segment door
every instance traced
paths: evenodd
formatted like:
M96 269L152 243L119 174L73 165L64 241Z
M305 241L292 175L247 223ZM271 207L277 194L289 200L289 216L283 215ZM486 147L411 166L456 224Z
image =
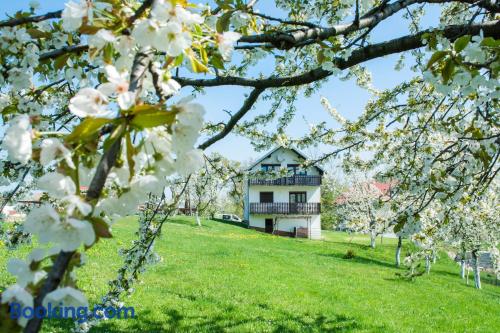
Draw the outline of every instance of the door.
M302 213L303 204L307 203L307 196L306 192L289 192L289 209L290 213L295 214Z
M266 218L265 221L265 232L268 233L272 233L273 231L273 219L271 218Z

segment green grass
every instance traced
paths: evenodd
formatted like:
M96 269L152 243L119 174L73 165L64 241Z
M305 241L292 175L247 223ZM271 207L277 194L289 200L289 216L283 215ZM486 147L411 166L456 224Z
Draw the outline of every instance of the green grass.
M385 239L374 251L368 247L369 240L363 236L350 237L343 233L325 232L325 241L300 240L273 236L214 221L203 221L203 227L197 227L192 219L177 218L166 224L162 238L156 243L156 249L163 258L162 262L148 269L133 295L124 299L127 306L135 306L137 318L125 320L109 320L91 332L366 332L498 332L500 328L500 288L487 283L479 291L465 284L458 276L458 266L443 255L432 268L431 274L423 276L412 282L397 279L395 273L404 271L393 267L395 240ZM92 303L96 303L106 290L106 284L121 264L117 251L119 247L129 245L136 229L136 220L128 218L113 226L114 238L101 242L88 252L91 259L78 273L80 284ZM14 281L5 271L5 262L16 252L6 252L3 248L0 252L0 285L4 286ZM68 326L53 320L45 328L45 332L66 332ZM349 248L355 251L356 257L348 260L342 258ZM403 256L409 247L405 244Z

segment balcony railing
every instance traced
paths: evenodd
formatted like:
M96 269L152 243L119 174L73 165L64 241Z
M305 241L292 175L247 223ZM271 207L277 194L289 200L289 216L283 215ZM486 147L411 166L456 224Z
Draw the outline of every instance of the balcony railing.
M249 179L249 185L265 185L269 186L276 185L280 186L281 185L292 185L313 186L317 186L321 185L322 177L318 175L296 175L292 176L282 177L274 179L254 178Z
M250 203L250 214L272 214L295 215L316 215L321 213L321 207L320 203L296 203L279 202L275 203Z

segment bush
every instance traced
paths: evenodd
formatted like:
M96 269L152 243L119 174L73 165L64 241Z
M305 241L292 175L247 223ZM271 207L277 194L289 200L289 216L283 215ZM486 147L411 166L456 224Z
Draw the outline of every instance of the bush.
M349 249L343 257L345 259L351 259L355 258L356 255L354 251L355 250Z

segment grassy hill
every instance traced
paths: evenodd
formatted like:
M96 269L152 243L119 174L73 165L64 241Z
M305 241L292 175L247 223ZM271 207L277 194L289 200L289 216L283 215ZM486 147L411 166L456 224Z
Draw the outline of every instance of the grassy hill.
M484 282L484 290L476 290L459 279L457 265L443 255L433 267L431 274L423 276L412 282L397 279L394 273L404 271L393 266L395 241L386 239L374 251L368 247L369 240L362 236L350 237L343 233L325 232L325 241L300 240L273 236L214 221L203 221L203 227L197 227L192 219L177 218L165 225L163 235L156 245L157 252L163 257L163 262L149 268L133 295L125 300L126 305L135 307L137 317L133 319L107 321L91 332L357 332L498 332L500 328L500 288ZM114 276L121 263L117 250L122 246L129 245L136 229L136 220L128 218L114 226L114 238L100 243L89 251L90 262L78 272L82 287L90 298L91 304L97 302L106 289L106 281ZM13 254L0 249L0 285L4 286L14 280L4 271L5 263ZM53 320L45 332L66 332L68 326ZM348 248L356 253L355 259L342 259ZM402 255L408 250L406 244Z

